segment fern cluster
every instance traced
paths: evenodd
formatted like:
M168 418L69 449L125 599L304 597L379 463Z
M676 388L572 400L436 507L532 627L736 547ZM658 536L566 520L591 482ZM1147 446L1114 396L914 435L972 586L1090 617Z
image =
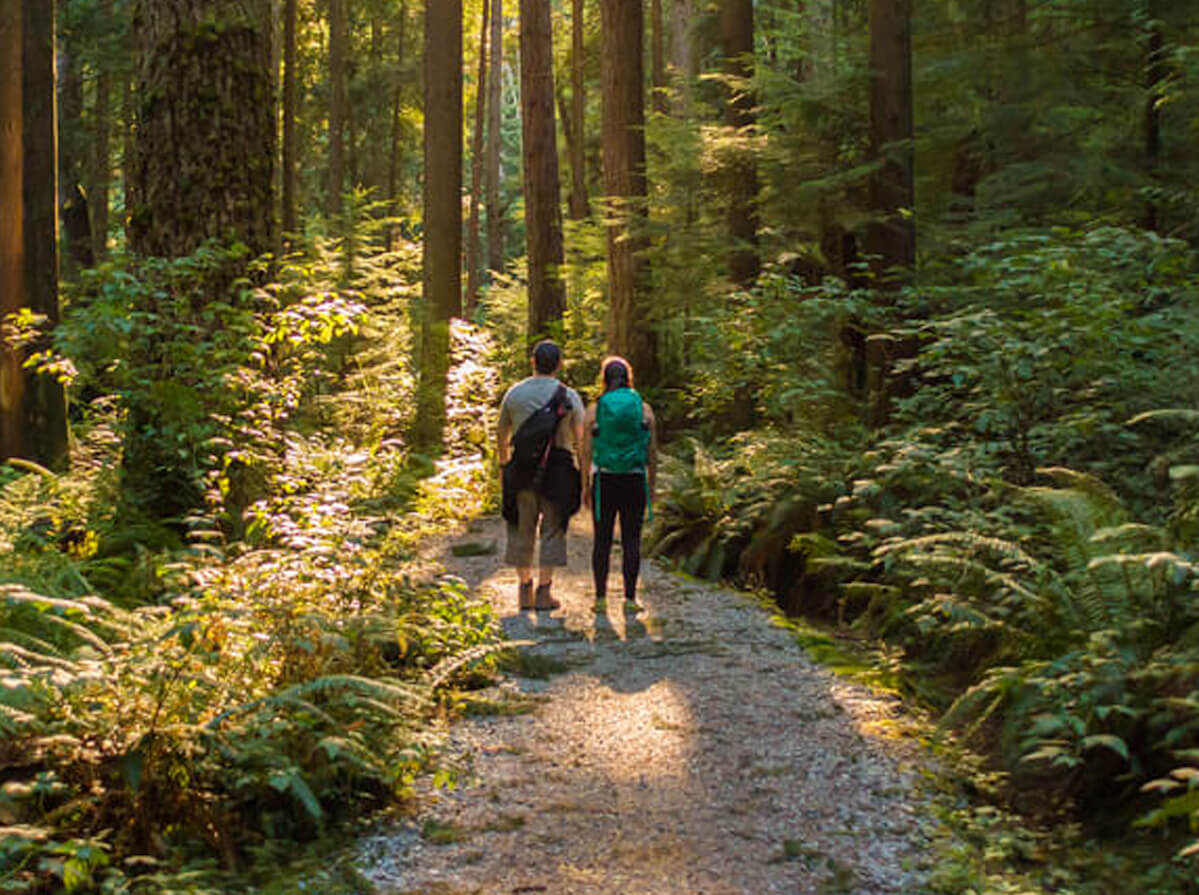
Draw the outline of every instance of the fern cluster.
M890 423L871 432L844 418L847 410L868 421L872 411L834 376L838 334L809 325L820 293L793 307L792 328L807 326L804 341L755 337L763 353L732 352L732 363L760 363L752 379L757 430L686 449L689 463L675 463L657 531L658 545L693 573L769 585L787 610L837 619L860 636L881 637L903 651L910 686L945 712L945 724L992 748L1021 780L1084 803L1141 799L1140 786L1153 781L1172 798L1153 821L1193 810L1194 779L1180 760L1195 761L1199 716L1193 712L1199 662L1199 579L1195 565L1196 441L1195 275L1185 247L1155 236L1108 229L1022 236L974 251L888 308L856 307L863 325L886 328L916 350L890 369ZM742 318L770 303L765 291L733 299ZM737 380L716 359L709 368L731 399ZM789 393L794 420L776 412L765 397ZM808 373L824 357L823 374Z

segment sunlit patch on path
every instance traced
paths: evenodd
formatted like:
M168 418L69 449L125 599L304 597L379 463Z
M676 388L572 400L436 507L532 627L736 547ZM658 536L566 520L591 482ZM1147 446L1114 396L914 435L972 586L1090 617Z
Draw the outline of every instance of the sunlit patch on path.
M500 711L461 722L451 732L449 748L468 770L459 788L427 793L413 821L373 836L362 845L360 869L385 893L633 893L732 895L768 893L921 893L922 800L916 791L917 746L893 735L900 707L894 699L836 679L810 662L787 632L772 625L768 614L741 595L646 568L642 615L626 617L617 601L598 617L592 610L586 522L572 530L571 568L554 587L564 606L553 614L516 611L516 578L494 555L454 556L446 544L442 561L493 603L510 637L537 642L527 650L529 668L553 668L556 675L510 679L487 695L497 706L522 704L532 711ZM459 540L503 543L499 523L489 522Z

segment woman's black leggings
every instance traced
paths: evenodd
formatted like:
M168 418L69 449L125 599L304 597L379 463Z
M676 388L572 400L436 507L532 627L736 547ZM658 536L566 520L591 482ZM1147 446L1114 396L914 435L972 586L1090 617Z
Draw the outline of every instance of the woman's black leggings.
M646 480L644 473L617 474L600 472L596 475L593 487L593 498L598 504L595 520L592 566L597 600L605 598L615 521L618 515L620 519L622 550L622 567L625 599L635 599L640 565L640 547L642 526L647 503Z

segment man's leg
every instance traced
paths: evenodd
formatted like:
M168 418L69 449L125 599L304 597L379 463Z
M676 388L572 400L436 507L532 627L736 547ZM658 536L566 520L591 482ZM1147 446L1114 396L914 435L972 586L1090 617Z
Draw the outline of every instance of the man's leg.
M538 499L536 493L530 490L524 490L517 494L517 524L508 526L505 562L515 567L519 582L519 592L518 605L521 609L533 608L534 598L532 576L532 570L537 522L539 514Z
M558 608L561 604L552 598L550 592L555 568L567 566L566 533L556 506L551 501L541 498L539 502L540 518L540 545L538 585L536 592L536 607L542 609Z

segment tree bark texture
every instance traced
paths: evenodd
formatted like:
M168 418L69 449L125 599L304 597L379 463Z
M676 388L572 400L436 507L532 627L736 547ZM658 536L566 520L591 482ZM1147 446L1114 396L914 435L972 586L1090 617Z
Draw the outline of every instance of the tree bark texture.
M285 0L283 15L283 70L282 83L281 224L284 234L295 234L298 228L296 187L297 183L296 135L297 99L297 0Z
M274 248L272 194L276 123L273 96L269 4L264 0L136 0L132 30L137 37L136 133L129 161L129 241L134 251L147 256L173 257L188 255L207 239L242 241L256 253Z
M57 48L58 133L59 137L58 160L59 207L65 238L65 270L70 279L76 270L93 266L94 260L87 192L83 187L86 151L86 132L83 125L84 109L84 87L75 47L64 39ZM65 17L67 6L66 0L58 0L59 16ZM78 37L68 31L68 36L77 41Z
M630 360L640 381L654 381L654 341L646 320L648 265L645 260L647 215L646 154L644 128L643 14L641 0L603 0L601 7L602 53L601 69L603 136L603 171L609 224L607 230L609 285L609 348Z
M911 58L911 0L870 0L870 146L872 156L881 163L870 180L870 202L876 216L867 231L867 252L873 256L871 263L881 286L891 288L901 283L911 272L915 263L915 231L910 212L914 205L913 106Z
M652 105L655 111L665 115L668 111L665 51L665 34L662 4L663 0L651 0L651 77Z
M449 320L461 313L462 185L462 0L438 0L427 7L424 42L425 78L423 292L421 328L420 372L413 440L419 448L434 452L441 444L445 422L445 394L449 357Z
M758 181L755 161L752 152L742 149L732 153L725 173L728 193L726 223L732 245L728 260L730 279L747 288L755 281L760 270L757 240L758 219L757 208ZM752 0L724 0L721 10L721 39L725 74L745 83L753 77L754 21ZM751 129L755 123L754 110L755 99L747 85L731 85L726 95L724 113L725 123L743 133Z
M43 317L50 328L59 322L57 243L57 176L54 32L54 4L10 1L0 9L0 209L0 316L25 308ZM22 370L20 352L0 347L0 454L35 460L51 468L62 468L67 462L67 420L63 388L54 378Z
M22 38L21 3L6 2L0 5L0 209L4 209L0 216L0 318L16 313L23 304L25 259L24 232L23 173L24 167L21 50ZM0 458L23 455L23 421L24 379L21 368L21 359L17 352L0 343Z
M477 303L480 284L480 232L479 221L483 166L485 116L486 110L487 84L488 37L490 26L488 0L483 0L476 86L476 103L474 129L471 152L471 184L469 200L468 239L466 256L467 264L467 285L464 306L465 315L469 318L473 316Z
M96 73L92 162L89 178L89 209L92 216L91 230L93 242L93 255L96 260L102 261L107 257L109 221L109 204L112 164L111 156L112 110L111 100L113 79L113 73L107 64L101 64ZM112 0L102 0L100 9L103 16L109 19L113 14Z
M528 264L528 337L530 345L548 334L549 325L562 319L565 309L565 287L561 277L563 245L555 119L551 13L549 0L520 0L521 95L526 233Z
M571 188L569 196L569 213L572 220L582 220L590 215L586 181L585 138L585 107L586 97L585 74L585 39L584 0L572 0L571 102L568 132L572 138L568 141L571 163Z
M676 81L676 102L673 110L675 115L685 117L690 114L692 85L698 74L695 55L692 43L691 26L693 19L692 0L671 0L670 59Z
M345 0L329 0L329 36L328 59L330 84L329 127L328 139L329 145L328 190L326 201L326 213L331 222L341 214L345 175L345 138L347 115L345 84L347 37L348 30Z
M486 153L486 192L488 267L491 271L500 272L504 270L506 258L504 231L504 212L501 205L502 167L502 107L503 57L503 0L492 0L488 101L487 146Z

